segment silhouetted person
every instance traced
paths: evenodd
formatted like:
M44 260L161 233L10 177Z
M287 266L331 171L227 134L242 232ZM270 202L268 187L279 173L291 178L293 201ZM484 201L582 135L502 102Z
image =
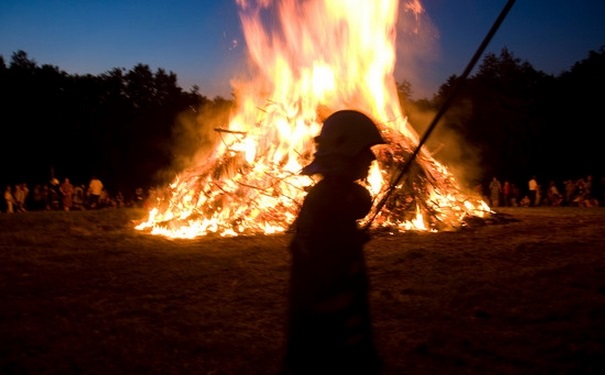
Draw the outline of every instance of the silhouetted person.
M92 209L99 208L100 202L100 198L103 191L103 185L101 181L98 177L93 175L89 183L87 193L89 201L89 207Z
M384 142L374 123L359 111L338 111L326 119L320 134L316 139L318 143L314 161L302 170L305 175L321 175L322 179L310 189L304 201L295 224L295 234L290 246L292 260L289 301L289 316L285 365L285 374L380 374L380 361L373 344L368 298L369 284L363 252L363 245L370 237L358 227L357 221L367 215L372 205L371 194L355 181L367 178L369 166L375 158L370 147Z
M33 209L36 210L44 210L45 208L46 202L46 198L44 194L43 187L41 184L36 184L33 189Z
M490 195L490 199L492 207L498 207L500 202L500 197L502 190L502 186L499 180L495 177L493 177L492 180L489 185Z
M565 199L565 203L568 207L573 205L573 201L576 190L576 185L574 180L570 179L564 182Z
M6 213L14 213L14 204L15 202L11 186L7 184L3 197L5 202L6 208Z
M73 203L74 187L70 182L69 178L65 178L59 189L61 194L61 199L63 210L67 211L71 210Z
M510 206L512 205L511 200L512 191L510 182L507 180L505 180L502 187L503 204L506 208L506 206Z
M48 198L47 209L52 210L56 210L60 208L61 204L61 194L59 190L60 184L58 178L52 178L50 182L48 193Z
M549 185L547 192L547 199L548 205L553 206L560 206L563 200L563 198L558 189L555 182L550 180Z
M84 209L85 201L85 186L81 184L82 185L76 185L74 188L73 201L73 205L72 207L77 210L80 210Z
M538 198L538 191L539 187L535 176L532 176L528 183L528 190L529 206L532 207L536 206L537 202L536 201Z

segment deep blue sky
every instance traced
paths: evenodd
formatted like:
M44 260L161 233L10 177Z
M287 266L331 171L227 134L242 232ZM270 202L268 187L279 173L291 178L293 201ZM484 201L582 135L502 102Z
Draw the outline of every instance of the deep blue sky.
M230 98L229 80L244 62L245 48L234 0L176 0L168 1L144 0L1 0L0 5L0 53L8 64L14 51L23 50L39 64L52 64L71 74L100 74L116 67L129 69L138 63L148 64L153 70L160 68L177 73L181 87L188 90L193 83L198 85L202 94L211 97L218 95ZM517 57L529 62L537 69L553 74L569 69L576 62L587 57L589 50L598 50L605 45L605 0L517 0L515 4L489 46L488 51L497 53L505 46ZM422 52L401 62L397 74L411 82L416 97L430 97L451 74L461 74L507 1L503 0L423 0L427 14L423 21Z

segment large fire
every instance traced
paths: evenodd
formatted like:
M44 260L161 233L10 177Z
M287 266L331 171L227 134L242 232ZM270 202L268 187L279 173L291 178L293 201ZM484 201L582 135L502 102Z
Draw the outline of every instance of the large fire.
M423 12L421 4L415 0L401 7L398 0L369 1L365 0L236 0L249 53L252 80L232 82L238 105L226 128L216 129L222 140L210 157L179 174L170 185L164 188L153 202L148 218L136 228L175 238L192 238L213 233L224 236L286 232L295 218L308 186L314 183L314 179L298 174L312 159L314 148L313 137L319 133L323 119L335 111L343 109L357 109L375 120L388 144L376 147L377 158L366 184L378 202L391 184L397 183L385 205L367 224L373 228L385 228L395 231L418 230L444 230L459 227L467 216L482 216L490 211L482 199L465 193L445 166L438 162L423 148L402 181L394 181L399 169L418 143L418 136L406 121L399 103L394 79L396 26L399 11Z

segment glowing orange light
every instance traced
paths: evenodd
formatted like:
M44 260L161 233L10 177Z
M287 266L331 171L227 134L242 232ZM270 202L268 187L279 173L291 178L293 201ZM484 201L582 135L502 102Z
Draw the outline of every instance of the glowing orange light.
M323 119L332 112L342 109L358 109L376 120L389 144L377 150L379 163L375 163L368 179L368 188L377 198L392 181L395 168L418 142L418 136L408 124L400 106L394 78L396 26L400 5L398 0L310 0L306 1L286 0L237 0L250 61L251 80L232 80L238 108L231 117L222 142L209 157L181 173L154 201L148 218L136 228L171 237L191 238L214 233L225 236L284 232L294 220L305 193L305 188L315 182L310 178L299 174L302 167L311 161L314 149L313 137L319 133ZM425 230L454 228L468 215L480 215L490 210L481 200L464 194L447 169L423 150L416 161L423 171L423 178L401 182L401 193L397 193L372 225L397 230ZM422 4L417 0L403 4L406 11L423 12ZM275 22L268 26L266 18Z

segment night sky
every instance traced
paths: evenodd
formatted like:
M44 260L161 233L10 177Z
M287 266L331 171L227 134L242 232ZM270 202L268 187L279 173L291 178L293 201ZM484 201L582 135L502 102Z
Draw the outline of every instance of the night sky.
M23 50L38 64L52 64L71 74L100 74L115 68L130 68L139 63L148 64L152 70L159 68L176 73L181 87L187 90L194 84L198 85L202 94L211 97L218 95L231 98L230 81L245 64L246 48L239 21L238 10L235 0L176 0L172 1L142 0L3 0L0 4L0 53L8 64L14 51ZM395 74L397 80L405 79L412 82L413 96L430 98L451 74L461 74L505 4L505 0L423 0L425 12L418 21L418 35L399 34L398 64ZM587 57L590 50L599 50L605 43L605 0L585 0L577 2L565 0L517 0L486 51L498 53L505 46L517 57L532 64L537 69L555 75L570 68L574 63Z

